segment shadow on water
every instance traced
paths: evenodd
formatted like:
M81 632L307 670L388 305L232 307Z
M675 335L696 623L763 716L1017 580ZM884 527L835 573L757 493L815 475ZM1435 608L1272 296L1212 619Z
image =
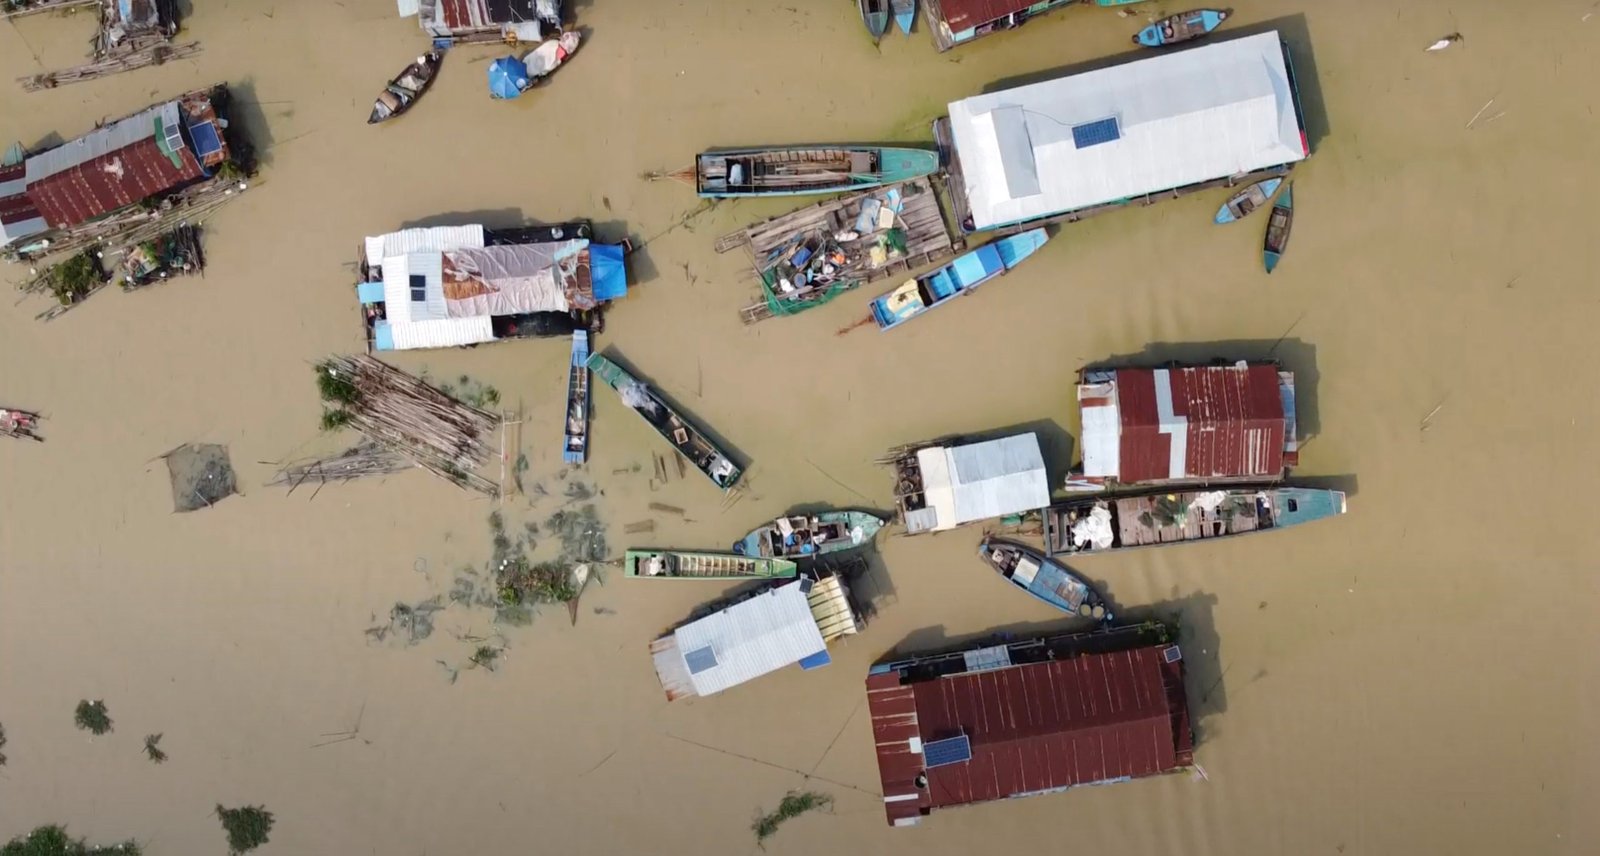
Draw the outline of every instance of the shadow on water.
M608 347L602 352L605 357L615 363L648 387L673 410L701 432L737 465L743 470L750 470L750 460L739 447L734 445L690 411L679 403L680 399L669 394L646 375L636 370L632 364L617 354L613 348ZM640 418L635 413L633 418Z
M1316 346L1301 339L1285 337L1281 339L1230 340L1192 343L1158 342L1148 344L1138 353L1115 355L1090 363L1086 368L1158 368L1179 365L1197 366L1232 363L1238 361L1275 361L1285 369L1294 373L1297 432L1303 443L1321 433L1318 388L1320 377L1316 362Z
M1355 497L1359 490L1358 477L1354 474L1337 474L1331 475L1305 477L1293 476L1289 481L1294 487L1299 487L1342 491L1348 497Z
M1196 746L1214 734L1214 717L1227 709L1225 678L1229 678L1227 665L1220 657L1220 640L1215 627L1216 595L1204 592L1180 595L1174 590L1166 601L1127 610L1117 615L1117 626L1127 626L1157 620L1178 627L1178 638L1185 664L1185 685ZM1093 622L1077 619L1063 621L1017 623L974 634L950 637L942 624L914 630L874 661L878 662L957 651L1067 634L1088 633L1094 630ZM1246 686L1267 676L1263 670L1250 678Z
M26 151L31 154L39 153L62 145L65 141L59 132L52 131L41 138L31 145L26 147ZM10 142L0 143L0 146L9 147Z
M1299 94L1306 134L1313 151L1330 130L1318 74L1314 51L1303 14L1294 14L1240 27L1229 27L1188 46L1166 49L1167 53L1181 52L1276 30L1288 45L1296 88ZM1139 49L997 80L987 85L980 91L987 93L1018 87L1097 70L1155 56L1149 49Z
M230 126L223 134L235 152L235 159L247 159L246 172L252 172L254 167L270 166L273 161L272 149L275 141L270 122L260 102L253 78L248 77L227 85L229 97L225 110ZM292 117L293 107L289 106L277 110L282 118Z
M179 25L180 37L183 29L183 23L189 19L193 14L193 5L192 0L168 0L168 4L171 11L171 16Z
M480 224L489 230L514 228L530 225L521 208L503 208L443 213L401 223L396 229L424 228L476 224Z

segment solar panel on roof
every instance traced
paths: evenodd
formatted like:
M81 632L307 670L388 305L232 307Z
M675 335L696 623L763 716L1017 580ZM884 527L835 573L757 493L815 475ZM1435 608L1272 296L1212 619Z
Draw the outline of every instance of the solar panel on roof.
M1074 126L1071 130L1076 149L1082 149L1115 141L1120 139L1120 132L1117 120L1113 118L1108 118Z
M923 750L925 767L931 768L970 761L972 756L969 738L963 734L962 736L933 741L924 745Z
M208 121L190 126L191 135L194 141L196 153L201 157L205 157L221 150L221 142L215 126Z
M1164 662L1169 663L1180 661L1182 659L1182 655L1180 647L1176 645L1172 645L1162 650L1162 655Z
M699 674L717 666L718 662L714 650L709 646L700 648L685 653L685 662L691 674Z

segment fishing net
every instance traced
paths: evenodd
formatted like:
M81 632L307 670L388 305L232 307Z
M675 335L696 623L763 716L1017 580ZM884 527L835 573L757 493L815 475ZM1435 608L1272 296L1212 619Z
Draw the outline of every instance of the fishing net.
M237 484L226 447L218 444L185 444L164 455L168 466L175 512L186 512L208 507L237 492Z

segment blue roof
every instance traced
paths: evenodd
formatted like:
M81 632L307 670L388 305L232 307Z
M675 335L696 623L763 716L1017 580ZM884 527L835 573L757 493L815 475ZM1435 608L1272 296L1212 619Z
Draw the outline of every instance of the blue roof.
M602 301L625 297L627 290L627 279L624 258L624 247L617 245L591 243L589 247L590 252L592 289L595 300Z
M189 126L194 145L196 155L201 158L220 152L222 146L221 140L216 127L213 123L206 121Z
M964 735L930 742L924 745L923 750L925 766L931 768L970 761L972 757L969 738Z

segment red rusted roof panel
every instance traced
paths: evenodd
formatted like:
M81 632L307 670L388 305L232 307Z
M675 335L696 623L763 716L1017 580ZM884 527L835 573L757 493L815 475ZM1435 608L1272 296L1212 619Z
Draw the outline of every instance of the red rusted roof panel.
M175 166L153 138L147 138L35 181L27 187L27 195L51 226L59 228L79 224L138 202L146 198L202 177L200 165L187 145L178 152L180 166Z
M1180 663L1165 663L1161 645L1114 653L1096 654L980 672L944 676L901 686L898 671L868 679L868 694L888 820L892 823L936 808L985 801L1113 779L1153 775L1192 763L1192 742ZM922 744L964 734L971 742L971 760L926 769L922 753L909 751L906 739L913 727ZM926 775L927 788L916 788L917 775Z
M1116 378L1121 428L1119 480L1127 483L1170 479L1254 476L1275 477L1283 471L1285 423L1277 366L1259 363L1241 368L1234 366L1173 368L1169 370L1127 369L1117 371ZM1172 443L1183 442L1182 456L1173 455Z
M944 20L954 34L1005 16L1026 10L1038 0L940 0L939 7L942 11Z

